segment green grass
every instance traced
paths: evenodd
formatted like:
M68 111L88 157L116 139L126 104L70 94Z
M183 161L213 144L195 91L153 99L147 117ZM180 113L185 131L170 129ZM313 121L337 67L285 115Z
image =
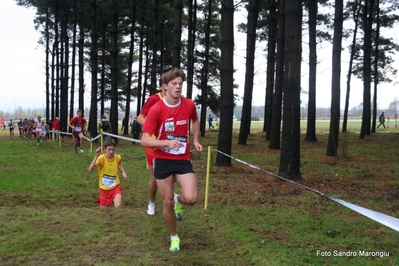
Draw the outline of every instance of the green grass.
M199 183L199 200L196 206L185 207L184 220L178 223L178 232L181 238L181 253L169 253L169 236L162 216L161 201L158 194L157 215L151 216L146 215L148 174L143 149L140 145L121 140L115 152L122 154L122 162L130 179L122 183L124 194L121 209L100 209L96 203L98 192L96 172L89 173L87 169L93 157L85 143L85 153L76 155L68 137L62 147L49 140L38 147L34 141L6 138L6 132L0 132L2 148L0 152L1 171L0 182L0 265L360 265L399 265L399 259L397 251L398 236L397 232L311 192L299 188L285 182L275 182L273 177L234 161L232 167L220 168L212 166L208 209L204 211L204 200L206 165L206 152L193 160ZM301 167L303 184L352 203L398 217L399 206L397 149L399 144L398 135L391 129L382 130L360 141L357 133L348 134L348 156L333 158L325 156L327 141L325 130L318 127L318 143L301 142ZM269 151L263 132L254 129L246 146L236 145L236 135L233 144L233 156L277 174L279 161L279 151ZM334 256L334 251L359 253L360 250L389 252L389 257ZM216 148L217 130L208 133L200 140L205 147L212 146ZM318 252L331 252L330 256L317 256Z
M329 132L330 120L316 120L316 134L325 134ZM347 121L347 132L359 133L361 128L361 120L351 119ZM395 121L390 121L389 128L387 122L386 124L387 128L382 128L377 129L378 132L382 132L399 133L399 130L396 124L395 126ZM255 133L262 132L264 123L263 121L251 121L251 133ZM305 134L307 127L307 120L302 119L300 124L301 128L301 133ZM233 129L235 132L239 132L240 126L240 121L238 121L233 123ZM343 122L341 119L340 126L341 130Z

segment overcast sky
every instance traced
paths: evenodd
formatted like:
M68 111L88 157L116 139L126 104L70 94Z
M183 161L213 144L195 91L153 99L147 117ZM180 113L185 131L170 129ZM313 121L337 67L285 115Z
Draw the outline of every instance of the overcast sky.
M0 111L12 111L20 106L24 109L29 108L45 108L45 74L44 63L45 56L44 49L38 45L39 33L35 31L33 21L35 10L17 6L13 0L0 0ZM330 44L325 43L318 46L318 59L319 63L317 67L317 96L316 101L317 107L329 107L331 100L331 56L332 52ZM254 78L254 88L253 105L264 105L266 76L265 72L266 56L264 49L265 43L259 43L257 49L255 68L257 73ZM236 33L235 42L236 46L234 64L237 71L235 75L235 82L240 86L236 94L243 95L245 72L245 55L246 35L241 33ZM379 85L378 108L388 108L390 101L399 100L398 80L396 76L396 84L383 84ZM351 86L350 107L357 106L362 102L362 82L353 78ZM343 108L346 90L346 76L348 65L348 53L343 51L342 58L341 99L341 108ZM307 90L308 74L307 55L304 55L302 69L302 88ZM246 20L246 14L242 12L236 14L235 23ZM300 95L303 103L308 101L308 95ZM399 67L399 56L395 55L396 66ZM395 35L395 41L399 44L399 37ZM305 53L309 49L304 46L303 49ZM307 44L307 39L302 41ZM87 92L85 97L90 97Z

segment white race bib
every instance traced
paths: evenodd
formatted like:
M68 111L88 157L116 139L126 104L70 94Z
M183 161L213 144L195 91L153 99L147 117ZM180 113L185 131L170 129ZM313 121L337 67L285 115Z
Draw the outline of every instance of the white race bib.
M187 145L187 137L183 136L179 136L171 134L168 134L166 138L168 140L178 140L182 143L178 150L175 150L168 147L164 148L162 148L163 151L171 154L176 155L185 154Z
M116 183L116 177L114 176L103 175L102 181L102 185L106 187L111 188L115 187Z

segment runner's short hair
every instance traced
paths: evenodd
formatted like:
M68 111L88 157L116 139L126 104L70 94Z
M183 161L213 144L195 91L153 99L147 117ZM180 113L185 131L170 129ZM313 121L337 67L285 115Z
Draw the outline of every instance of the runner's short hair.
M109 146L114 146L114 147L116 146L116 142L111 138L107 139L104 143L104 148L107 148Z
M167 84L172 80L178 77L181 77L185 82L186 78L185 72L178 68L174 68L168 71L163 74L161 79L162 79L163 84Z

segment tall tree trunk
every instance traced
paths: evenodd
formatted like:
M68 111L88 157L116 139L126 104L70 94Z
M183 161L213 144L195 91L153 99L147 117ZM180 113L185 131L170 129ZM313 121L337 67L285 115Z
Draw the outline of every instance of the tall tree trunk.
M317 52L316 31L317 9L317 0L308 0L309 20L309 90L308 97L309 95L308 106L307 128L305 140L308 141L317 141L316 132L316 80L317 58Z
M144 104L146 100L146 96L147 86L147 82L149 74L149 68L147 67L145 67L144 72L144 82L142 92L142 103ZM145 55L145 66L150 66L151 56L149 52L149 46L147 45L146 44L145 49L146 49L144 53Z
M128 124L129 120L130 110L131 93L132 89L131 87L132 81L132 69L134 50L134 38L136 19L137 6L136 5L136 0L134 0L132 5L131 14L131 18L132 24L131 22L130 41L129 52L128 65L128 69L127 86L126 91L127 91L125 116L124 135L128 135L128 128L129 130Z
M255 51L256 47L256 32L257 24L259 13L259 0L250 0L248 3L248 7L247 38L246 61L246 69L244 87L244 93L242 113L241 120L240 128L238 140L238 144L246 145L248 135L250 134L251 117L252 105L253 83L254 73Z
M376 0L376 16L377 14L376 21L376 25L375 46L375 50L374 55L375 53L374 60L374 88L373 103L373 107L372 132L375 133L376 131L377 108L378 91L377 89L379 81L378 74L379 53L380 28L380 11L379 7L380 1Z
M52 100L52 103L50 107L50 82L49 63L49 58L50 50L49 45L50 39L49 41L50 36L49 31L49 25L50 21L49 16L49 8L47 8L46 13L45 35L46 43L45 66L46 84L45 82L46 90L46 116L48 120L50 117L50 109L51 107L51 118L55 117L54 116L54 101ZM52 99L53 99L54 99L53 95L51 95Z
M63 124L66 130L67 120L67 116L63 117L61 113L60 102L60 43L59 22L59 14L58 3L57 1L55 5L54 22L54 42L55 64L55 76L53 76L53 79L55 79L55 105L57 116L59 116L62 126Z
M278 21L277 42L276 65L276 75L275 90L273 98L272 119L270 134L269 149L280 149L280 135L281 127L282 105L283 84L284 72L284 57L285 35L285 1L279 1L279 17Z
M67 121L68 115L68 85L67 66L66 68L68 57L67 59L68 50L67 52L68 47L67 42L67 24L65 12L63 8L61 16L60 14L61 19L60 24L61 22L61 40L60 63L60 78L61 84L60 97L61 119L63 121Z
M285 15L286 22L285 41L285 56L284 89L284 96L282 142L281 156L279 170L279 175L292 180L301 179L300 168L300 98L301 64L302 40L301 36L302 30L302 2L295 0L286 0L286 10Z
M335 3L334 26L333 48L332 57L332 83L331 106L330 125L328 142L326 156L337 156L337 151L339 134L340 112L340 93L341 59L342 40L343 20L343 0L336 0Z
M91 53L90 51L91 59L91 67L92 65L91 72L91 101L89 121L89 129L91 137L93 138L97 136L97 115L98 109L97 105L98 89L98 85L97 81L98 81L97 75L98 71L98 47L97 40L98 42L97 25L97 0L90 1L91 9Z
M175 10L173 36L173 47L172 62L172 66L175 67L180 68L181 48L181 37L182 29L183 5L182 0L175 0L174 9Z
M100 114L103 115L105 114L105 88L106 84L105 80L106 72L106 59L107 43L107 39L108 39L106 30L107 26L107 22L104 20L102 20L101 33L102 40L101 47L101 62L100 87Z
M374 0L365 1L364 10L363 20L364 26L364 46L363 69L363 108L361 130L359 139L363 139L366 135L370 135L371 117L371 52L372 28L373 12Z
M347 128L348 112L349 108L350 88L350 84L352 75L352 71L353 63L356 47L356 42L357 34L359 19L359 14L361 10L361 0L355 0L353 10L353 18L355 25L354 24L353 36L350 55L349 65L347 77L346 96L345 101L344 116L343 121L342 132L347 132Z
M234 81L233 77L234 71L234 60L233 62L234 54L234 0L222 0L221 3L221 75L221 102L220 127L218 141L218 150L231 156L232 132L233 121L232 121L234 105L234 94L233 89ZM231 158L217 152L216 163L217 166L231 166Z
M269 17L268 42L267 69L266 92L265 105L264 126L264 130L266 133L266 140L268 141L270 138L270 134L272 119L273 98L274 94L275 82L275 73L276 40L276 4L275 0L269 0Z
M61 102L61 106L65 106L65 112L67 115L67 110L68 102L72 107L73 105L72 103L68 101L69 76L69 43L68 28L69 20L68 22L69 14L69 6L67 5L64 10L63 17L62 28L62 32L64 47L64 57L62 69L63 69L62 77Z
M154 25L152 33L153 37L152 49L152 53L151 74L150 95L155 94L157 91L158 85L157 78L158 74L157 72L157 68L158 62L157 64L158 56L157 57L158 50L158 46L159 36L158 38L159 30L159 23L161 23L157 20L154 20ZM154 7L154 16L156 19L159 15L159 0L155 0Z
M118 64L117 60L118 56L118 16L117 9L116 0L112 0L112 4L111 8L112 12L111 33L111 46L110 50L111 60L111 103L110 117L111 129L112 133L116 135L118 134L118 82L117 78L118 74ZM115 139L115 142L118 142L118 139ZM128 118L124 119L127 120Z
M160 45L159 49L160 53L158 66L159 68L158 72L161 77L162 72L163 73L164 73L164 69L165 45L165 35L164 33L165 23L160 23L159 36L160 41ZM160 76L157 80L157 84L159 85L160 80Z
M79 50L78 54L79 60L78 64L79 72L79 95L78 99L79 103L79 105L78 103L79 109L83 111L84 107L84 37L85 39L84 31L83 10L83 1L85 0L79 0L78 7L79 32L79 38L78 42Z
M186 97L190 99L192 99L193 80L194 70L194 54L195 46L196 32L197 30L196 25L196 21L197 15L196 17L197 1L195 0L188 0L188 34L187 57L187 93Z
M51 86L52 104L52 108L54 108L54 115L58 117L59 117L59 111L57 103L58 100L56 96L55 97L56 90L55 86L56 64L56 59L57 51L55 51L59 48L56 46L58 42L55 38L54 41L52 48L51 68Z
M75 94L75 78L76 58L76 43L77 23L77 19L76 4L76 0L74 0L74 11L75 9L74 15L73 28L72 47L72 51L71 70L71 82L70 101L70 117L74 116L73 115L74 108Z
M140 32L139 53L139 62L138 75L137 102L137 114L140 114L141 107L141 103L145 102L144 97L145 99L145 95L143 83L142 79L143 73L144 47L145 25L146 19L145 21L146 5L147 1L143 1L142 4L143 6L141 7L142 15L140 22Z
M207 121L206 117L207 113L207 105L208 87L208 83L209 61L210 39L210 33L212 18L212 8L213 2L212 0L208 0L208 14L206 27L205 32L205 47L204 54L203 67L201 70L201 106L200 125L201 137L205 136L206 121Z

